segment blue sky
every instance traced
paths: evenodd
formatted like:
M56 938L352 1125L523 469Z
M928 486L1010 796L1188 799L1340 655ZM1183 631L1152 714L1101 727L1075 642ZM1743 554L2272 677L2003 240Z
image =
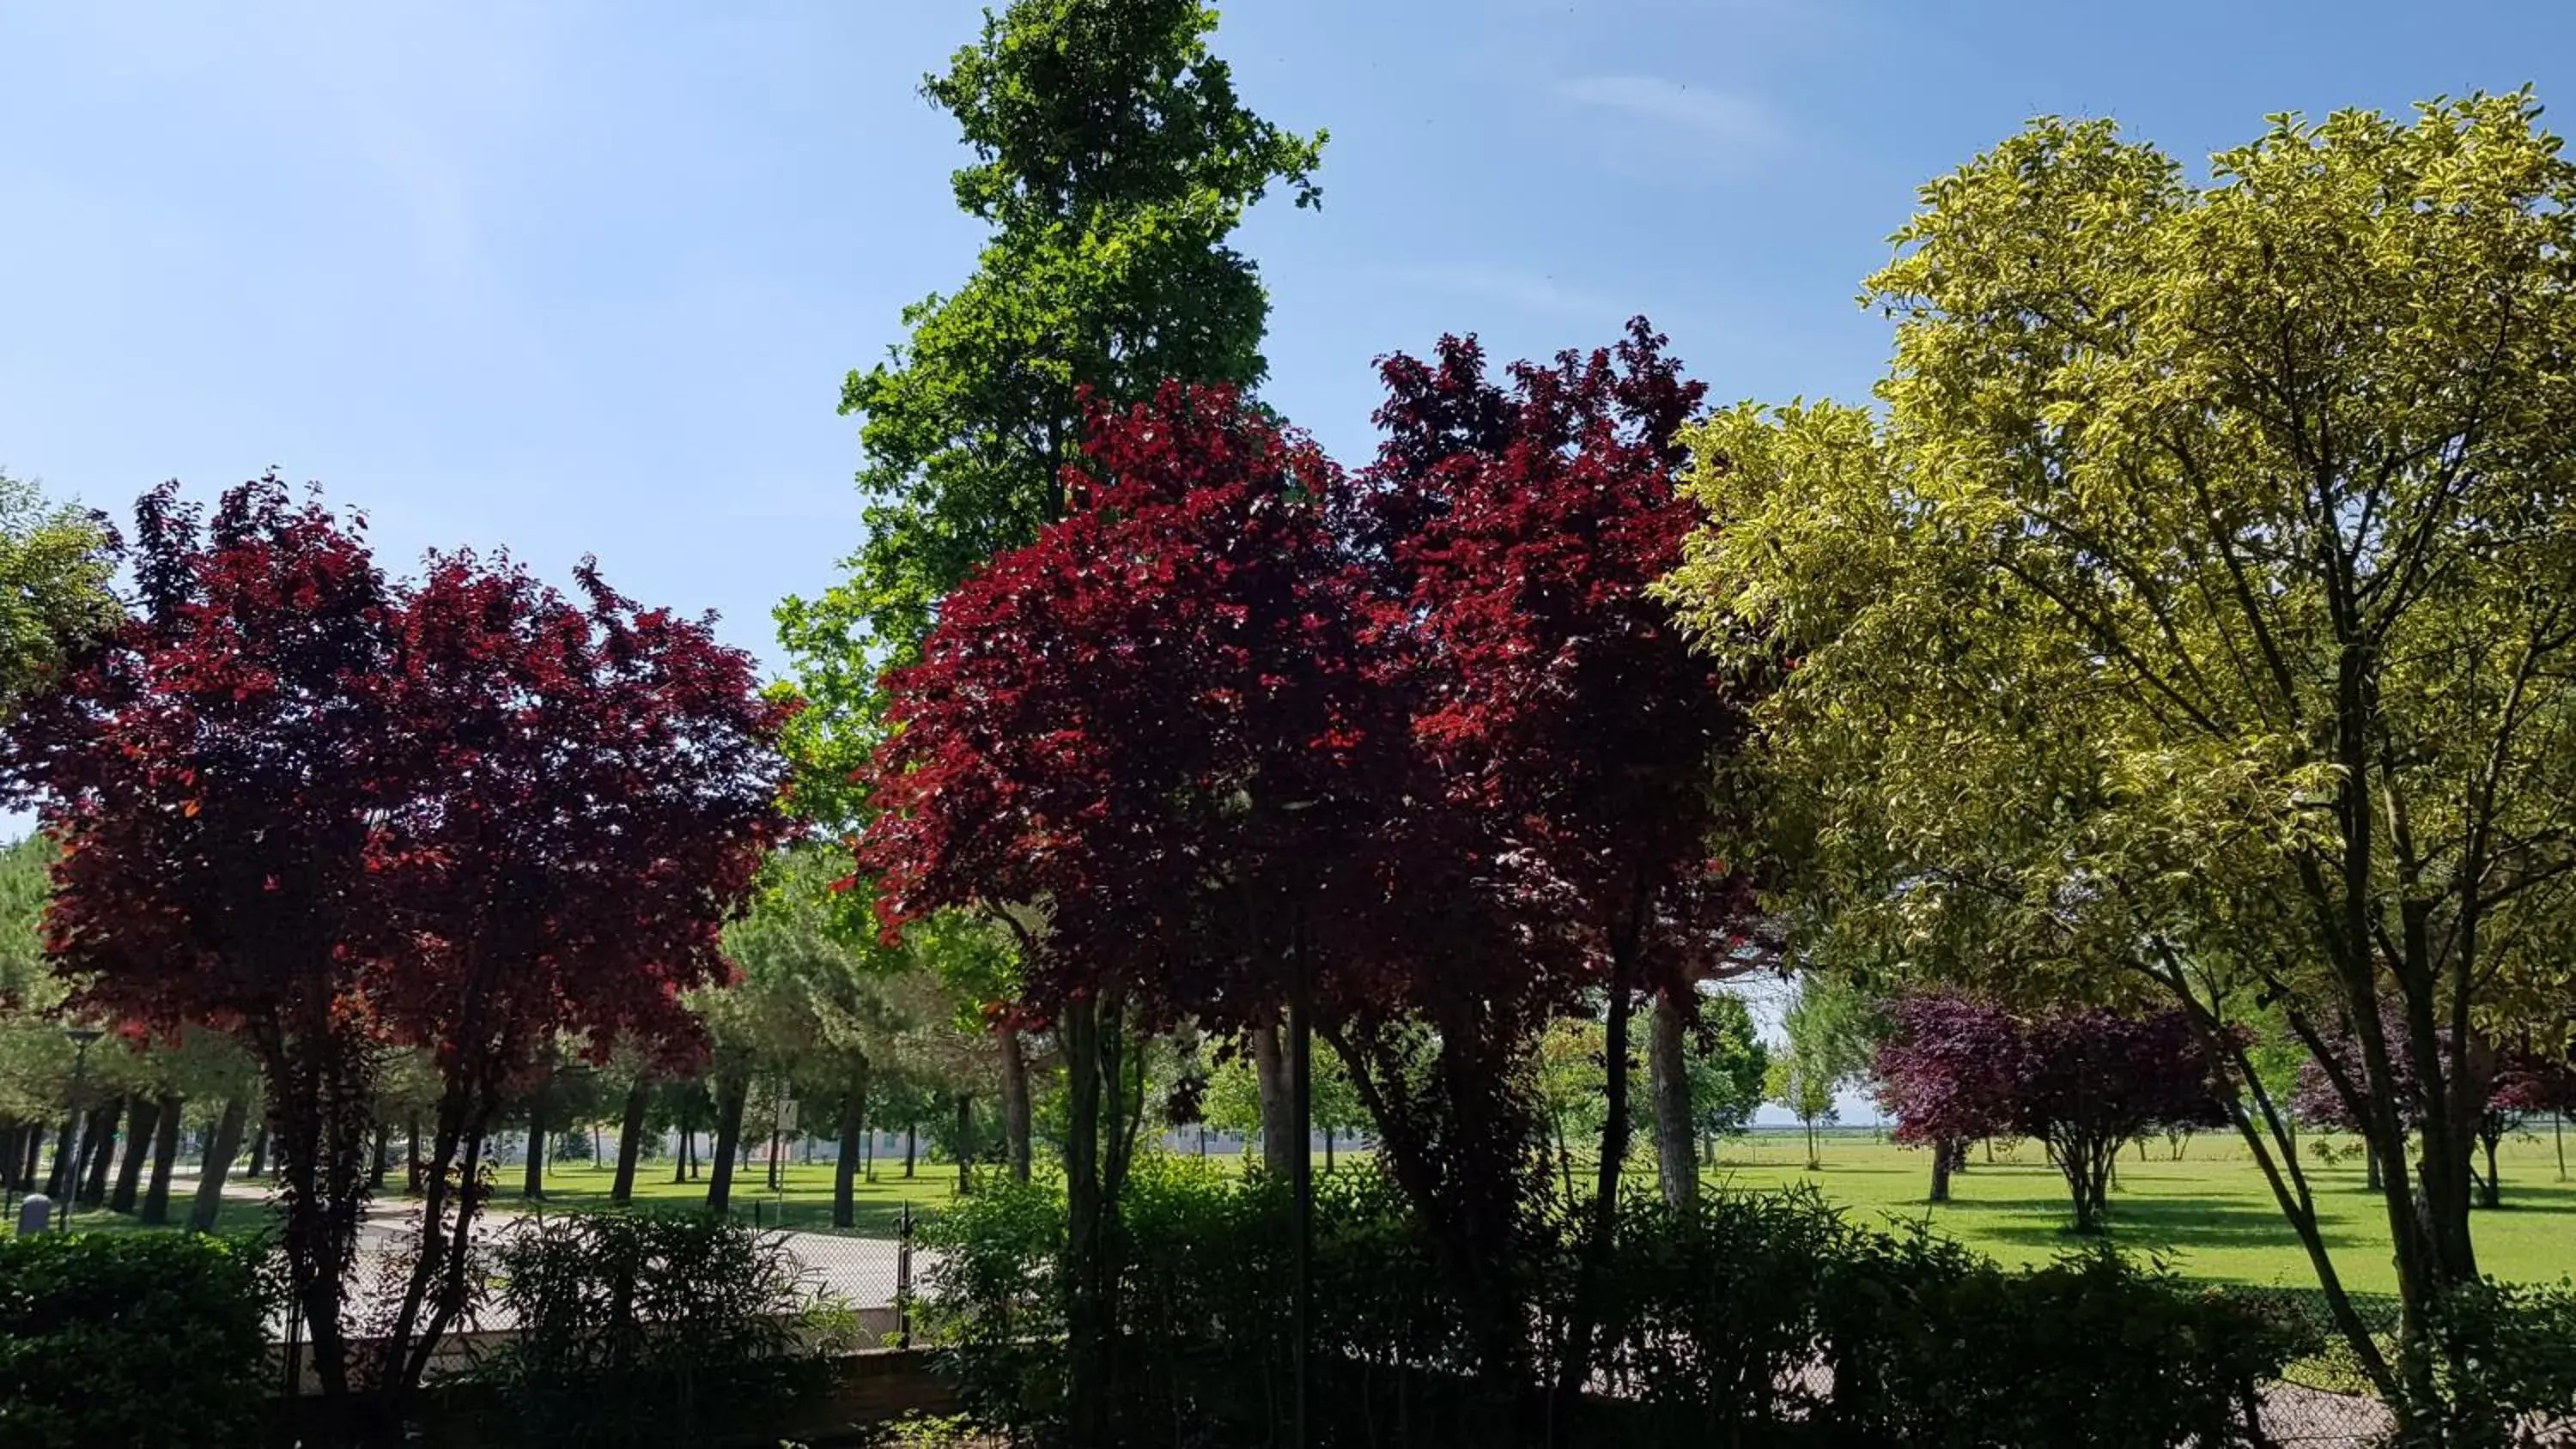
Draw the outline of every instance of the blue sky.
M819 590L855 540L854 424L834 413L841 377L895 340L900 306L963 275L978 238L945 189L960 148L913 86L976 27L972 3L162 5L0 5L0 466L110 509L166 476L207 490L274 465L368 511L395 561L433 544L507 545L557 579L586 551L638 598L723 613L727 637L774 660L767 609L782 592ZM1321 215L1268 206L1244 235L1274 292L1271 397L1348 460L1366 454L1374 355L1474 329L1503 357L1605 341L1632 311L1654 317L1720 398L1863 392L1886 349L1886 328L1852 303L1919 184L2043 110L2111 115L2187 158L2252 135L2268 110L2370 105L2531 80L2558 94L2576 29L2554 5L1863 5L1831 0L1632 0L1621 2L1250 0L1229 7L1219 39L1251 104L1287 126L1332 128Z
M900 307L963 276L979 239L946 190L961 149L913 87L976 29L978 6L946 0L903 3L187 5L23 0L0 8L0 467L114 511L168 476L206 491L274 466L372 514L380 547L397 564L430 545L504 546L557 580L587 551L639 599L723 614L725 636L777 663L767 612L779 595L822 589L856 539L855 425L835 412L842 376L895 341ZM1922 183L2044 111L2111 116L2190 161L2256 134L2263 116L2538 83L2542 99L2576 95L2576 12L2549 4L1866 4L1825 1L1242 0L1217 37L1251 105L1285 126L1331 128L1321 215L1267 206L1243 234L1274 295L1270 397L1347 461L1366 456L1376 355L1475 330L1504 358L1602 342L1642 310L1721 398L1865 393L1888 337L1852 300Z

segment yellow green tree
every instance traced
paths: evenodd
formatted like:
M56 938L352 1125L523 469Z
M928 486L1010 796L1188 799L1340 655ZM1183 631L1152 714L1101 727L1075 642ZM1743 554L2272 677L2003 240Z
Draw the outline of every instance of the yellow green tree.
M123 610L113 591L115 540L103 517L89 510L50 501L36 484L0 473L0 714L13 713L17 702L53 678L68 655L104 635L123 618Z
M2214 156L2207 184L2106 121L2043 120L1931 185L1864 298L1896 325L1877 410L1829 403L1723 410L1694 433L1694 490L1709 518L1665 590L1712 650L1783 649L1798 662L1764 722L1805 922L1843 963L1936 972L2018 995L2159 995L2185 1004L2232 1064L2233 1113L2370 1373L2423 1418L2436 1375L2427 1329L2450 1293L2479 1276L2469 1225L2471 1147L2502 1035L2565 1029L2573 987L2564 943L2576 864L2576 390L2576 174L2526 92L2427 104L2411 119L2347 110L2318 123L2281 115L2252 143ZM2230 1029L2266 1002L2311 1052L2348 1030L2362 1049L2334 1084L2389 1163L2384 1197L2407 1320L2394 1362L2371 1344L2345 1302L2280 1105Z

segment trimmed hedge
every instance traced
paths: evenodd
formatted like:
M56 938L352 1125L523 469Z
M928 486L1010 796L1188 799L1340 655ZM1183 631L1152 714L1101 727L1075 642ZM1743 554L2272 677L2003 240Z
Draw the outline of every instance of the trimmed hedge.
M1862 1444L1937 1449L2072 1445L2135 1449L2249 1444L2254 1391L2306 1345L2294 1325L2098 1247L2042 1268L2011 1271L1923 1232L1888 1234L1855 1225L1812 1193L1714 1195L1681 1214L1642 1194L1624 1203L1582 1402L1551 1401L1572 1292L1575 1222L1536 1223L1523 1258L1534 1294L1529 1382L1502 1386L1475 1379L1463 1310L1398 1194L1370 1168L1317 1179L1314 1409L1318 1442L1389 1446L1547 1442L1609 1445ZM1287 1205L1278 1185L1167 1158L1140 1160L1122 1205L1127 1249L1117 1264L1125 1302L1112 1408L1127 1438L1211 1446L1269 1444L1291 1391ZM930 1275L920 1323L979 1421L1044 1440L1063 1398L1056 1260L1062 1245L1061 1202L1045 1188L1001 1188L939 1216L927 1233L945 1259Z
M192 1234L50 1234L0 1238L0 1449L94 1449L98 1446L210 1449L254 1440L265 1390L265 1282L256 1249Z

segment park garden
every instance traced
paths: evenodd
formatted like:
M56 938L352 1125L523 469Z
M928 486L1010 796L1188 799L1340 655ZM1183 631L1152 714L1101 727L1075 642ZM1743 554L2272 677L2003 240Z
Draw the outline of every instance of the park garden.
M7 485L4 780L37 825L0 863L0 1179L39 1208L0 1249L0 1442L1341 1444L2488 1445L2563 1442L2576 1413L2576 1198L2563 1157L2576 1057L2576 179L2527 91L2268 123L2197 180L2108 121L2040 119L1926 185L1865 294L1892 346L1870 402L1717 400L1646 319L1538 360L1495 360L1466 328L1381 356L1371 455L1338 460L1264 399L1268 294L1236 231L1254 205L1320 206L1327 140L1264 120L1237 94L1207 7L1175 0L1016 0L922 87L971 148L954 198L987 232L958 285L907 310L890 356L846 379L864 509L840 586L777 606L783 678L584 559L561 586L505 554L379 555L359 480L149 490L119 522ZM1833 1122L1852 1092L1881 1105L1884 1131ZM1790 993L1775 1031L1746 1008L1754 984Z

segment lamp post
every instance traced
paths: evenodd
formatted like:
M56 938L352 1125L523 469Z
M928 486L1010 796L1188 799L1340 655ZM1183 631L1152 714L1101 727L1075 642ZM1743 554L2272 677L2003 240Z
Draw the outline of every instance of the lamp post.
M67 1026L62 1028L63 1036L75 1046L75 1062L69 1089L70 1109L68 1120L72 1130L67 1140L57 1148L68 1164L64 1177L64 1197L62 1205L62 1227L68 1232L81 1187L78 1181L80 1163L79 1152L82 1125L81 1100L85 1077L85 1060L88 1049L104 1033L99 1028L84 1026Z

